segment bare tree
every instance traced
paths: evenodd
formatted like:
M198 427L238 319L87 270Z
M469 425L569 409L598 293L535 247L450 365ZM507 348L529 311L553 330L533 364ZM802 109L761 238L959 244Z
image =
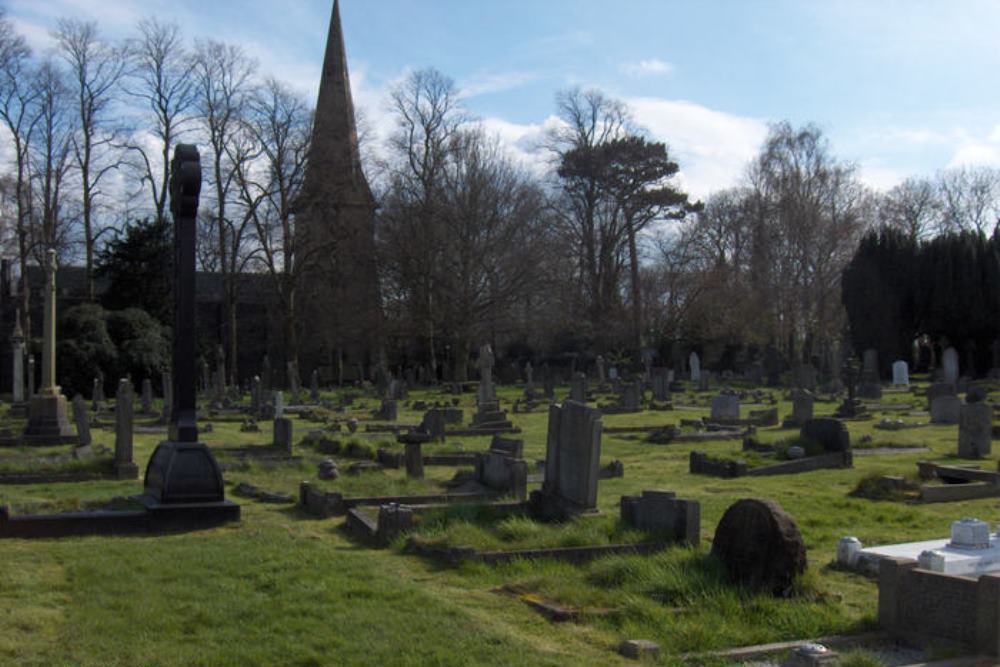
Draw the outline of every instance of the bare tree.
M125 70L126 55L123 49L113 47L101 38L95 22L61 19L55 34L61 56L69 66L76 102L79 132L73 142L73 156L80 177L85 254L85 272L88 298L93 301L95 297L94 274L94 249L99 232L95 231L95 212L103 193L100 187L103 178L118 167L118 161L109 155L115 140L116 128L111 125L110 111L115 99L116 88Z
M882 196L879 202L879 220L883 224L904 230L911 238L918 240L927 237L939 223L942 216L942 204L935 183L926 178L908 178L902 183L894 187Z
M174 144L191 123L190 113L195 94L192 72L193 62L188 58L182 43L178 26L150 19L141 21L138 25L139 36L131 41L129 49L132 64L126 90L144 106L149 119L150 132L158 143L156 154L145 143L141 132L134 136L128 147L138 158L136 168L140 175L140 186L149 185L151 192L153 211L158 221L164 220L168 193L170 152Z
M988 234L994 229L1000 219L1000 170L989 167L962 167L944 171L938 174L938 190L942 209L939 227L940 232L972 230Z
M214 192L214 221L219 269L223 280L225 323L223 339L229 362L230 381L235 383L237 351L238 347L236 309L237 276L246 257L241 251L251 217L240 211L234 216L227 216L227 205L237 177L236 163L254 159L254 148L239 139L251 89L252 78L256 65L238 47L211 40L197 41L193 57L194 107L210 148L211 164L210 179Z
M304 257L300 235L296 234L296 218L293 214L293 203L301 190L312 129L312 114L305 102L276 79L270 78L257 88L249 103L249 112L243 122L245 131L252 140L257 152L256 159L235 161L239 198L253 225L257 247L252 259L263 266L272 280L282 308L285 347L292 352L294 362L299 340L298 299L302 267L308 265L310 258Z
M0 117L9 133L14 149L14 201L18 259L21 281L19 288L21 313L26 331L30 331L29 289L25 275L25 270L31 251L32 198L30 160L30 151L32 138L40 116L36 113L38 90L34 84L36 80L30 61L30 52L23 37L17 34L10 20L0 13Z
M437 336L440 319L435 266L441 259L442 247L441 231L438 224L443 203L442 188L446 168L454 147L454 140L466 116L458 104L458 92L452 80L432 68L413 72L390 93L391 108L396 120L396 129L389 141L391 156L387 168L389 192L381 214L384 245L390 254L389 261L381 263L389 270L388 282L397 285L397 297L405 300L416 328L407 334L426 339L427 354L432 376L436 375L438 366Z

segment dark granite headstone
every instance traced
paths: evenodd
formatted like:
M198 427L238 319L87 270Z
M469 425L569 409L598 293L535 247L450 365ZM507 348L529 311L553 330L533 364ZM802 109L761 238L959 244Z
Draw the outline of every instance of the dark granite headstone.
M793 519L775 501L751 498L739 500L726 511L718 525L713 541L712 554L722 561L733 580L751 588L782 596L790 594L796 577L805 572L807 565L805 546L801 535Z

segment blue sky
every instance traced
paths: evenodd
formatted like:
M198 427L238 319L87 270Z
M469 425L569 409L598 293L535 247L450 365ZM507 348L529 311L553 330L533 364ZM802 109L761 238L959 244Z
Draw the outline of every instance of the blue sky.
M536 146L553 113L555 92L570 86L597 87L629 103L637 120L656 138L667 142L680 162L686 184L697 197L734 183L758 148L769 121L815 122L825 131L837 156L857 163L866 182L877 188L889 187L910 175L929 175L940 169L963 164L1000 164L1000 50L996 46L1000 4L997 0L907 1L668 0L340 0L356 101L376 133L386 130L385 93L408 69L431 66L454 78L466 95L465 106L504 139L520 159L539 162ZM57 16L96 20L109 37L127 36L137 19L151 15L180 23L191 37L211 37L237 43L259 60L262 70L284 79L314 100L332 0L0 0L0 4L37 49L44 49Z

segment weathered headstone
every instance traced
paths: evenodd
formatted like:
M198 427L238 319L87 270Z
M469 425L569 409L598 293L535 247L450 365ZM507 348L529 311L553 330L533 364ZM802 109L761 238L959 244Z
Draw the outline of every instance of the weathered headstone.
M72 405L77 434L80 446L86 446L91 445L92 441L90 430L89 416L87 408L86 402L82 395L77 394L72 401Z
M284 397L282 391L274 391L272 394L273 416L274 419L279 419L283 417L284 412Z
M433 408L424 413L419 430L429 435L432 441L444 442L446 435L446 409L442 408Z
M137 475L138 470L133 458L133 410L134 392L131 382L127 379L122 379L118 384L115 401L115 452L114 465L119 478L131 478Z
M654 368L652 374L652 389L653 399L660 402L670 401L670 393L668 372L666 368Z
M981 458L989 456L991 452L992 428L992 406L985 402L961 404L959 418L958 457L965 458Z
M587 403L588 385L586 376L582 373L575 373L571 379L569 399L581 403Z
M692 382L699 382L701 378L701 369L699 356L696 352L692 351L689 356L689 360L690 378Z
M383 399L380 406L379 410L375 413L374 418L383 421L396 421L398 417L398 401L391 399Z
M291 402L296 405L300 403L301 382L298 370L297 363L293 361L289 361L286 365L286 370L288 378L288 384L291 394Z
M598 375L598 383L603 384L607 381L606 368L606 364L605 360L602 355L598 355L596 359L596 364Z
M477 366L479 370L480 377L479 386L477 392L477 404L491 403L497 401L492 379L492 372L495 360L490 344L485 344L480 347L479 357Z
M820 417L807 420L802 425L800 432L800 439L810 441L820 444L826 452L845 452L851 449L849 432L845 424L840 419Z
M948 383L956 384L960 375L960 371L959 356L957 350L953 347L947 347L942 354L942 366L944 375L943 380Z
M532 493L532 507L536 514L543 517L557 517L592 509L596 507L602 424L599 412L578 402L567 401L561 406L554 404L550 406L544 479L541 490Z
M893 386L909 386L909 370L907 362L902 360L897 360L892 364L893 380Z
M792 412L791 419L786 421L786 425L792 425L801 426L809 420L813 418L814 406L814 398L812 394L805 390L796 390L792 395Z
M862 398L873 399L879 399L882 395L879 373L877 351L873 349L866 349L863 355L863 365L857 391L857 395Z
M710 419L714 421L728 421L739 420L740 416L740 405L738 396L727 394L712 397Z
M488 452L476 454L475 471L476 481L489 488L522 501L526 498L527 474L527 463L522 459L523 441L511 440L494 436Z
M405 446L404 458L407 476L409 478L420 479L424 478L423 460L421 443L417 442L407 442Z
M273 424L273 446L282 450L289 455L292 455L293 441L293 423L291 419L282 417L274 419Z
M320 399L319 376L318 369L313 369L310 380L310 400L315 403L318 403Z
M775 501L751 498L740 500L728 508L717 527L711 552L722 561L733 580L751 588L782 596L790 595L796 577L806 571L807 563L804 541L793 519Z
M142 395L141 393L142 411L145 414L153 414L153 397L152 384L150 378L145 378L142 383Z
M652 490L643 490L641 496L622 496L620 500L620 516L623 523L645 531L653 531L670 535L674 540L697 547L700 541L700 505L698 501L677 499L675 492Z
M961 399L956 395L940 395L930 400L930 419L932 424L955 424L959 422L962 405Z
M92 409L95 413L102 409L106 400L102 376L94 377L92 395Z
M629 412L636 412L641 411L642 407L643 389L642 383L639 379L633 382L627 382L622 386L619 398L619 408L624 411Z

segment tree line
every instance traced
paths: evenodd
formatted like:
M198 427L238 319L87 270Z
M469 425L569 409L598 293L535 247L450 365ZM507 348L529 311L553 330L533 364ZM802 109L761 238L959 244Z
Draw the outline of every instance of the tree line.
M409 73L388 95L393 131L381 141L362 131L366 170L379 206L376 223L379 274L391 364L422 364L437 376L464 377L471 352L484 340L511 360L585 358L599 353L621 364L653 355L674 366L689 349L714 349L727 365L740 365L772 345L789 361L822 358L857 327L841 300L843 274L866 232L881 225L917 243L967 229L992 234L1000 208L1000 178L992 168L958 169L907 181L883 194L863 185L855 165L837 158L819 128L776 122L737 185L692 202L677 179L681 167L665 143L654 140L634 121L627 106L597 90L566 89L555 96L556 122L544 138L545 170L524 166L463 107L461 94L450 77L430 68ZM170 152L180 140L199 144L206 176L200 222L199 265L222 276L226 357L237 359L236 310L244 275L267 274L284 316L285 340L297 341L306 325L296 314L303 292L294 203L302 184L312 126L312 104L266 73L238 47L213 40L186 41L177 27L154 19L140 21L129 40L107 41L93 22L59 21L52 52L34 55L8 19L0 17L0 119L12 146L8 169L0 180L0 241L21 267L37 262L47 248L57 248L63 261L83 265L90 299L100 275L119 285L104 298L112 309L138 305L164 321L170 312L160 290L135 290L137 270L162 285L163 256L152 249L170 241L166 212ZM27 318L28 285L21 283L21 312Z

